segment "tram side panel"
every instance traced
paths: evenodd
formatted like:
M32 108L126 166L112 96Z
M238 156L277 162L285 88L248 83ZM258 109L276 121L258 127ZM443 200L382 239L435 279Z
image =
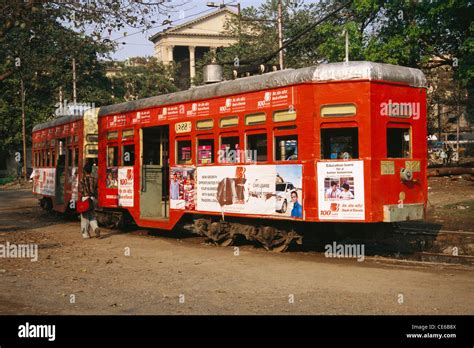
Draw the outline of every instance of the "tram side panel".
M83 143L82 135L83 129L83 125L82 121L74 121L65 123L57 126L46 128L33 133L33 156L35 163L33 174L33 193L41 197L41 204L44 208L51 209L60 212L65 212L69 210L74 210L75 206L72 202L77 200L79 175L79 168L81 163Z
M375 208L372 213L372 221L392 222L424 219L427 201L427 130L426 107L426 89L386 83L372 83L372 137L374 141L372 147L373 156L372 167L373 178L372 203Z
M316 194L315 200L312 204L315 208L313 214L316 221L327 222L366 222L371 221L371 213L373 208L371 200L372 181L371 174L372 147L371 124L370 81L345 81L343 82L323 83L315 84L314 150L315 154L316 186L315 190Z

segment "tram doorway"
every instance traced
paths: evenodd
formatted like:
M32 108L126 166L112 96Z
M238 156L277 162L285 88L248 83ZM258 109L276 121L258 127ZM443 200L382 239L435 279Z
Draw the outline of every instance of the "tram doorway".
M169 163L169 126L159 126L155 127L142 128L140 133L141 153L141 179L140 202L140 214L141 218L161 219L167 219L169 216Z

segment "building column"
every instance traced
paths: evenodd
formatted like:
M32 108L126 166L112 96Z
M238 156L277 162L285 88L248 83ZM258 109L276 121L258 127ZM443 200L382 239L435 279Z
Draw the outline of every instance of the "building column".
M173 53L174 47L175 46L171 45L169 46L168 47L168 63L171 64L173 62L174 58Z
M195 46L188 46L189 51L190 65L190 72L191 86L195 85L194 84L195 72Z
M216 63L217 51L217 47L211 47L209 48L212 56L212 61L210 62L215 63Z

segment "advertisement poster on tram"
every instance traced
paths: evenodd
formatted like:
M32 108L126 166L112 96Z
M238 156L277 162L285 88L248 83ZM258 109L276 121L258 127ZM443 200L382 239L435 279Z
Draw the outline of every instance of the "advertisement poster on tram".
M133 167L128 166L126 167L122 167L118 168L118 205L124 207L134 207L134 180Z
M224 213L228 212L246 214L286 216L284 217L302 218L303 208L300 202L302 195L302 165L259 165L244 166L206 167L198 167L197 172L197 210Z
M338 162L317 162L318 188L318 202L319 218L322 220L365 220L364 190L364 180L363 161L342 161Z
M33 176L33 193L40 194L47 196L55 196L55 186L56 168L35 168Z
M69 169L69 176L68 174L70 184L71 186L71 199L75 201L79 200L78 199L78 167L72 167L70 168Z
M195 210L195 167L172 167L170 174L170 209Z

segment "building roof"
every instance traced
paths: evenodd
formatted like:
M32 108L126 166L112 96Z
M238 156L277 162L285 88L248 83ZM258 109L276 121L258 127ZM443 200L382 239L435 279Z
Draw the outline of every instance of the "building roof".
M192 101L238 94L304 83L361 80L395 82L415 87L426 88L426 79L422 71L418 69L387 64L362 61L323 64L299 69L289 69L212 84L192 88L188 90L107 106L100 108L99 116L103 116L118 113L122 113L154 107Z
M184 23L171 28L166 29L151 36L149 40L155 43L157 41L163 36L170 34L182 35L186 35L199 36L200 34L183 33L179 31L181 31L199 23L205 22L214 17L227 13L234 15L236 15L236 13L228 8L229 7L225 7L220 9L196 18ZM217 36L222 36L218 34L207 33L203 33L202 36L210 36L208 35Z

